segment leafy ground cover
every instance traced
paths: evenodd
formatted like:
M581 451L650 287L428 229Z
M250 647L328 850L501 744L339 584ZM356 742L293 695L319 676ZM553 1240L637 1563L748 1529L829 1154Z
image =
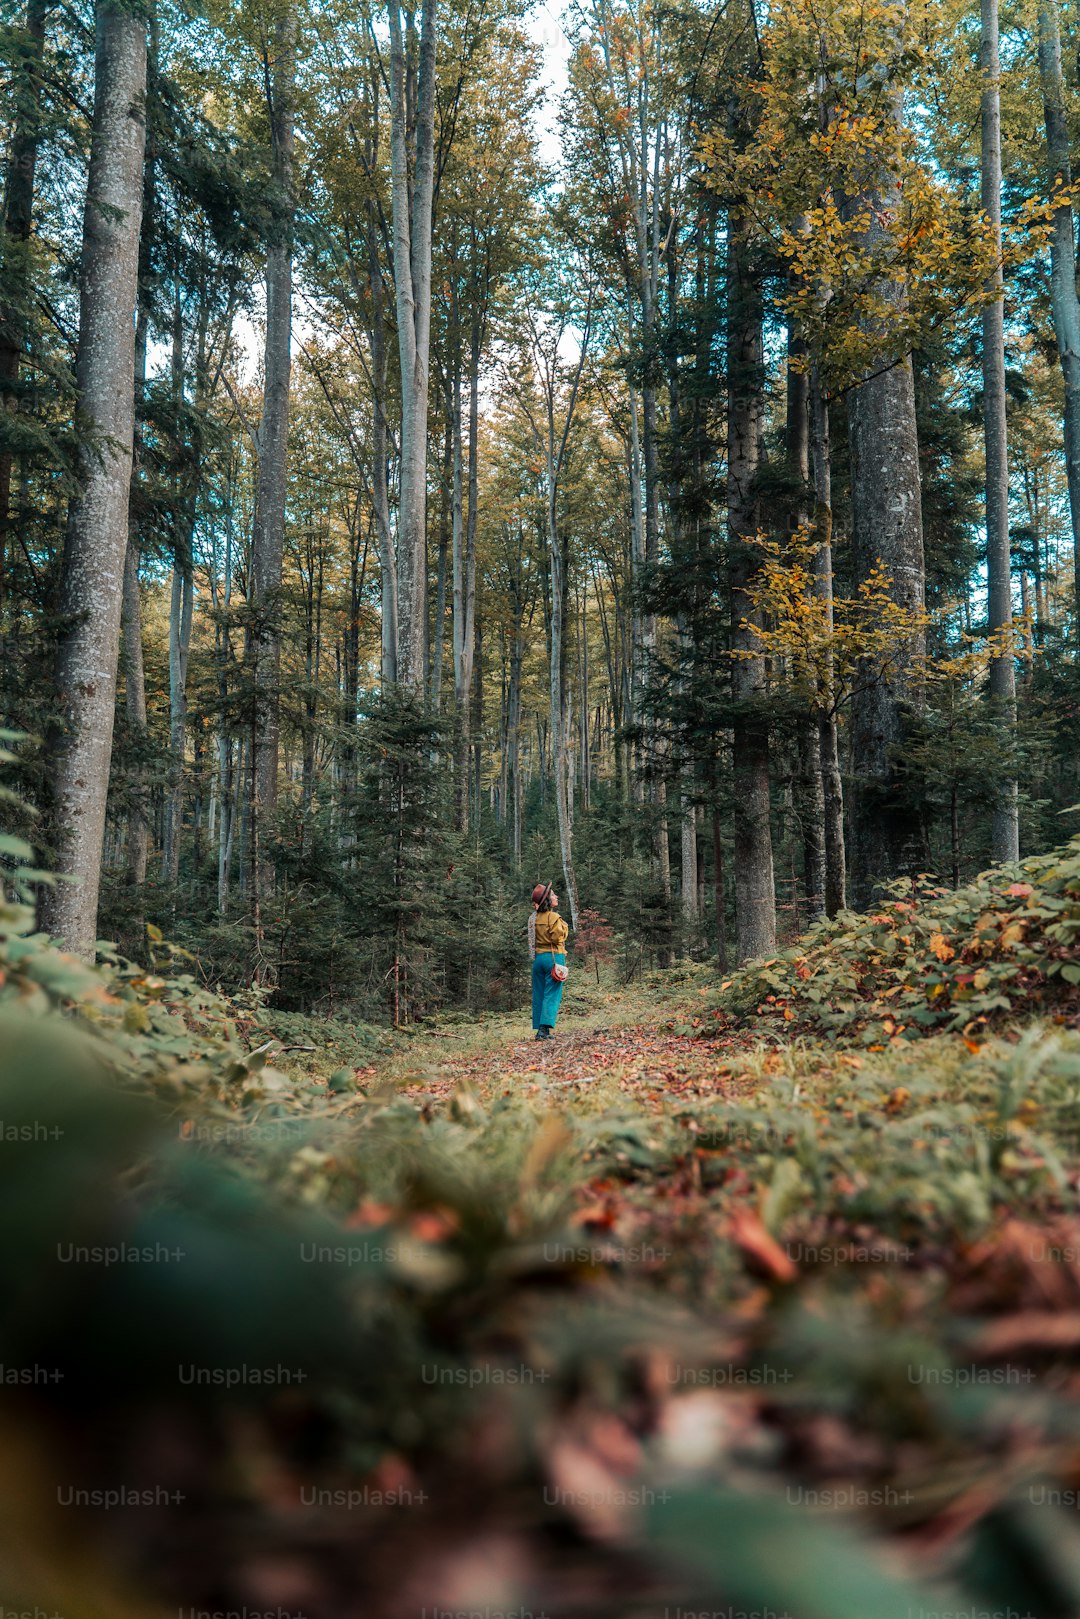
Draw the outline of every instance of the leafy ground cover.
M998 1610L1056 1619L1080 1608L1080 1046L1062 933L1075 920L1072 850L1040 867L980 880L993 926L971 926L976 899L935 894L832 929L830 969L822 936L718 992L708 969L687 969L626 993L575 975L559 1040L539 1048L515 1019L449 1024L404 1037L276 1020L263 1006L224 1001L162 945L152 974L113 959L92 974L30 935L18 905L0 916L0 1288L0 1596L8 1607L145 1616L170 1607L356 1616L465 1611L658 1616L667 1610L768 1612L817 1619ZM912 957L937 1015L927 973L959 962L933 1026L899 1015L890 991ZM1023 947L1012 1012L972 1006L959 979L975 961L1010 962ZM820 1023L803 987L832 969L856 979L854 1037ZM760 1018L746 1011L768 974L778 980ZM1040 917L1041 888L1064 903Z
M1011 868L994 868L959 890L946 889L928 879L892 884L879 909L860 917L845 913L833 921L823 921L777 959L755 964L724 985L722 1010L787 1022L828 1035L854 1037L868 1045L899 1038L914 1039L934 1027L976 1032L992 1021L1048 1013L1075 1019L1080 1003L1080 835L1061 848Z

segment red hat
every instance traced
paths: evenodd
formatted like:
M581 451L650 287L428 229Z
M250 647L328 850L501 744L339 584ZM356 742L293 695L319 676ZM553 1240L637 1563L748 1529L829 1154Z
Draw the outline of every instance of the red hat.
M534 905L538 905L552 889L553 885L550 883L538 883L533 889L531 898Z

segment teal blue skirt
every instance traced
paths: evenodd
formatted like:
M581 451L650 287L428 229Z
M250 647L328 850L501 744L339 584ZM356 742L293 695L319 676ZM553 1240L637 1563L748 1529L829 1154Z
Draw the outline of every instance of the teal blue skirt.
M532 970L532 1021L534 1030L544 1026L555 1027L565 983L552 979L551 970L554 963L566 964L565 952L554 953L547 950L536 954Z

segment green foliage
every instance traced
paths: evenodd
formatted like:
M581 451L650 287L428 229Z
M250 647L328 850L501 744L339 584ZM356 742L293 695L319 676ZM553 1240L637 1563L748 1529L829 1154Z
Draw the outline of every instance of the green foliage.
M1080 999L1080 835L1052 853L1031 858L1016 867L993 868L963 888L950 891L925 878L888 884L879 909L863 916L845 913L810 930L795 946L772 960L751 964L725 986L724 1008L745 1016L753 1010L838 1037L859 1030L865 1044L912 1039L932 1028L975 1030L989 1021L1038 1009L1072 1009Z

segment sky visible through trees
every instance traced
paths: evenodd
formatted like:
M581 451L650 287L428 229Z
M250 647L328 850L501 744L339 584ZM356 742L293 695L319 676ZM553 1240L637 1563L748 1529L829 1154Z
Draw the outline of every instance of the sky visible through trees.
M452 1619L762 1619L1070 1619L1080 1612L1080 1210L1080 11L1057 0L278 0L2 0L0 44L0 1619ZM559 895L558 918L531 913L536 884Z

